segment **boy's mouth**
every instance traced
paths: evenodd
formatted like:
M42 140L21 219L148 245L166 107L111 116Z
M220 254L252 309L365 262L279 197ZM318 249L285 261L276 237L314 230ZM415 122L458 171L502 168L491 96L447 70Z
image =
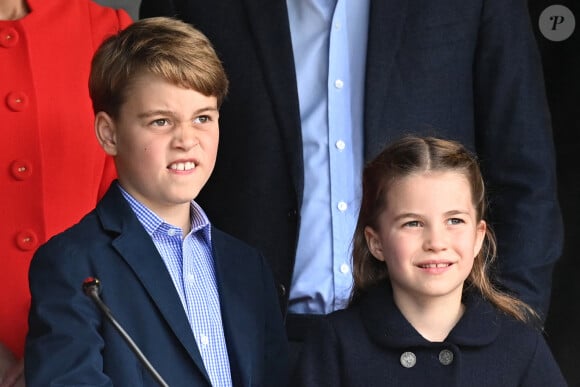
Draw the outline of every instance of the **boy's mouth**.
M186 171L190 170L195 169L196 165L195 163L191 161L186 161L188 162L178 162L170 164L168 168L172 170L182 171Z

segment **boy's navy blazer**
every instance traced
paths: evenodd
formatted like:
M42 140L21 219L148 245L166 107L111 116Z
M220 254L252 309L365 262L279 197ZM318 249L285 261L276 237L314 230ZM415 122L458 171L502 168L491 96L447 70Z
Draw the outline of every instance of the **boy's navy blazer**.
M112 326L83 292L81 286L84 279L90 276L99 278L102 284L101 297L118 320L170 386L210 386L209 380L182 304L163 261L151 239L114 182L97 207L76 225L43 245L34 256L30 270L32 303L29 320L30 330L26 345L26 380L28 386L66 385L119 386L152 386L156 384ZM256 250L212 227L211 237L223 322L234 386L284 386L287 365L286 340L273 280L264 259Z

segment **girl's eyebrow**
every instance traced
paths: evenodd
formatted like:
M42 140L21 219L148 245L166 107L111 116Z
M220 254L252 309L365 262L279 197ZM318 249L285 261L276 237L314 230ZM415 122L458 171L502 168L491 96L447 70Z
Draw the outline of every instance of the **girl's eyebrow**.
M406 212L395 216L394 219L396 221L407 218L423 218L423 216L419 214L411 212ZM456 209L452 210L451 210L444 213L444 216L463 215L469 215L469 211L465 210Z

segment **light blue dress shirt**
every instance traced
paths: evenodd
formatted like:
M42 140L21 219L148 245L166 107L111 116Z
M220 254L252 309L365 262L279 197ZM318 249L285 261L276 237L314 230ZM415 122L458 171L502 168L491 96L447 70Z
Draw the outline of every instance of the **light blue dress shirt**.
M211 226L205 213L193 200L191 204L191 232L183 238L182 229L166 223L154 213L119 186L124 197L155 244L169 272L185 311L208 375L213 386L228 387L232 385L229 360L222 322L220 304L214 268L211 244Z
M287 0L289 18L297 80L302 132L305 183L296 262L290 292L289 311L293 313L328 313L346 306L352 285L351 260L351 243L360 204L363 161L363 108L369 0Z

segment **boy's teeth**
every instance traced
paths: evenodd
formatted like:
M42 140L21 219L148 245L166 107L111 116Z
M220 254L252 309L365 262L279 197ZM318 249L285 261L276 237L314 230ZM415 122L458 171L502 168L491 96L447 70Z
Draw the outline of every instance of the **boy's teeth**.
M170 165L170 169L182 171L194 169L195 168L195 164L192 162L181 162L179 163L175 163Z

